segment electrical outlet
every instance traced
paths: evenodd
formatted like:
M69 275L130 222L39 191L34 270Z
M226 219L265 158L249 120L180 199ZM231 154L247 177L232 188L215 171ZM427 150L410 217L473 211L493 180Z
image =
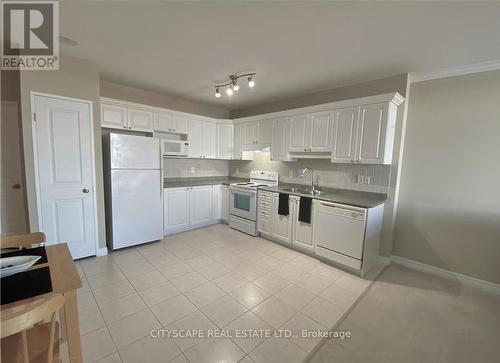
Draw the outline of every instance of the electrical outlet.
M236 174L239 174L240 171L239 168L236 168Z
M190 170L192 175L193 174L194 174L196 170L194 166L191 166Z

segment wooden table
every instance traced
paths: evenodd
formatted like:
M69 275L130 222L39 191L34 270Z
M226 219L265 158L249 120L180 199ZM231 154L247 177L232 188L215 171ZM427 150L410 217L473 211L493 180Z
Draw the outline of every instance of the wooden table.
M0 308L1 315L13 310L17 310L24 305L42 297L49 296L54 293L60 293L64 296L65 300L64 308L60 315L63 336L66 337L67 341L70 362L82 362L82 353L80 335L79 320L77 298L77 289L82 288L82 283L74 262L66 243L62 243L56 245L46 246L47 263L35 265L31 269L49 267L53 292L3 305Z

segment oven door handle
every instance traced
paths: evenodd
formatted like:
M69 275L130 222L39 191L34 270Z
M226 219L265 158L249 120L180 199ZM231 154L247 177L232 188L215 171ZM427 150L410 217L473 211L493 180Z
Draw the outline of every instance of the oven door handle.
M229 191L233 193L236 192L248 195L249 196L255 196L257 193L257 191L234 187L230 187Z

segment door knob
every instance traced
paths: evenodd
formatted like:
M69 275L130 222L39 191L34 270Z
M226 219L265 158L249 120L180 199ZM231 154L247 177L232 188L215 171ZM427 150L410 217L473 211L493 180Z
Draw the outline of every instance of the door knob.
M83 188L82 192L85 193L89 193L90 189L89 191L89 188Z

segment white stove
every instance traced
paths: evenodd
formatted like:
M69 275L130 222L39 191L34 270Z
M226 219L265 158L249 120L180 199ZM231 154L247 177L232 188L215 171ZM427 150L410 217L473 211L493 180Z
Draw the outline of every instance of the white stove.
M233 228L253 236L257 236L257 189L262 186L274 186L278 185L279 176L278 172L257 170L250 171L250 178L249 182L232 183L229 188L230 198L230 207L229 226Z

